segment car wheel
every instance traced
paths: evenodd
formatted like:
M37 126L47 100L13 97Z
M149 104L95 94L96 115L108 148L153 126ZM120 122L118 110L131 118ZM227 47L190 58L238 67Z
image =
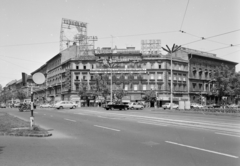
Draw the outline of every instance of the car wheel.
M63 106L60 106L59 109L63 109Z
M77 106L73 106L72 109L75 109L76 107Z

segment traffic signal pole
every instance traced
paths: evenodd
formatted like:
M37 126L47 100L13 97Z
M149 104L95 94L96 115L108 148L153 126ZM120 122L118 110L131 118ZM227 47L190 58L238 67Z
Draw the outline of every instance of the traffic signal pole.
M34 122L34 118L33 109L34 109L33 102L33 86L30 86L31 90L31 110L30 123L30 128L33 129Z

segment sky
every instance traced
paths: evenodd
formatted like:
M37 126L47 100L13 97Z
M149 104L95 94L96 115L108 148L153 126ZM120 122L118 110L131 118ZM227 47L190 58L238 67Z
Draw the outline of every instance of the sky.
M22 72L29 74L38 68L51 58L59 53L60 49L60 31L62 18L67 18L88 23L88 36L98 36L98 40L95 44L95 47L111 47L124 48L132 46L137 49L141 49L141 40L146 39L160 39L162 46L175 44L202 51L214 53L219 57L228 60L240 63L240 0L20 0L1 0L0 11L0 18L1 22L0 31L0 84L4 86L14 79L19 80ZM191 43L202 38L213 37L206 40L201 40L197 42ZM240 71L240 65L236 65L236 71ZM181 30L187 33L181 33L180 30Z

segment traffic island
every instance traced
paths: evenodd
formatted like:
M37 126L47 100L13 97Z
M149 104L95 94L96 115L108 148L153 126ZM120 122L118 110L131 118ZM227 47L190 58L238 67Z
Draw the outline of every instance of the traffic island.
M10 115L6 113L0 113L0 135L5 136L15 136L34 137L48 137L53 135L47 131L48 130L43 129L38 126L33 126L32 130L31 128L30 130L30 123L16 117Z

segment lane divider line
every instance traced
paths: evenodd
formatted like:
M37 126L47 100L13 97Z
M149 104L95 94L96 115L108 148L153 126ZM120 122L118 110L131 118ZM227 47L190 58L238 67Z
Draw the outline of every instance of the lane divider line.
M169 125L158 123L154 123L142 121L136 121L139 123L152 125L163 126L167 126Z
M77 121L75 120L67 119L65 118L64 120L75 122Z
M119 133L120 130L106 127L97 125L93 125L96 127L107 129L115 131L118 131Z
M181 144L174 142L168 141L164 141L167 143L181 146L189 148L203 151L207 152L221 155L233 158L238 158L240 157L236 156L228 154L215 151L204 149L200 148L187 145Z
M223 135L235 137L240 137L239 135L234 135L225 133L221 133L215 132L215 134Z
M73 114L85 115L87 114L79 113L75 113Z

